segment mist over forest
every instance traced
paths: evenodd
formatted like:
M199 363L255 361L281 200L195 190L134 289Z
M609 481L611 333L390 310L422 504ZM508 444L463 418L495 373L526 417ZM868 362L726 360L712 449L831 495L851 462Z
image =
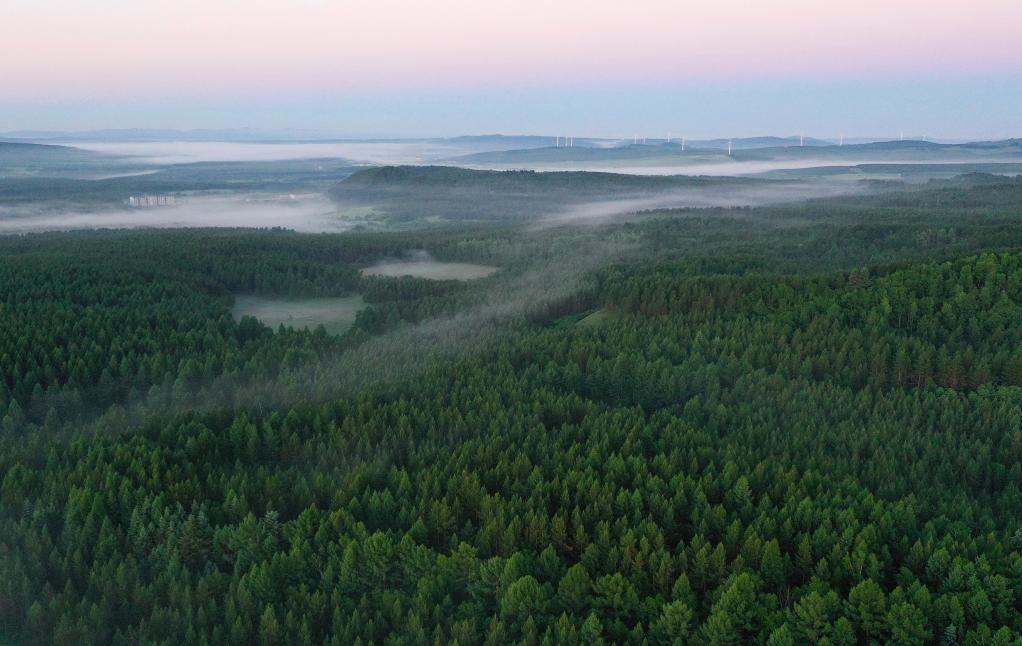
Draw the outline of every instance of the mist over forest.
M860 142L804 137L639 141L538 135L366 140L321 138L306 132L124 130L86 133L23 132L0 143L0 643L417 644L1022 644L1022 144L1017 140L946 144L920 140Z

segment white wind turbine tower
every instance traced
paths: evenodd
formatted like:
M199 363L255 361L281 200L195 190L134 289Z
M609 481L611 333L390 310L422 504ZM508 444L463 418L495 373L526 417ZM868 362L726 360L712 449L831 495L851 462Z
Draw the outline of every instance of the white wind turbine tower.
M683 153L685 150L686 140L684 136L681 139L681 149Z
M732 140L730 137L728 140L728 153L727 151L728 156L732 156Z

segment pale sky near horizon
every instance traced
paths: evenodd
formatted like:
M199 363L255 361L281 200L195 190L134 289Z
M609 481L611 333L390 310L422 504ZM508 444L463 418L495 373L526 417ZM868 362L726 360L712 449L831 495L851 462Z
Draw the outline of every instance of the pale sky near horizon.
M626 136L689 132L692 136L807 133L819 136L875 136L900 132L939 137L988 137L1022 135L1022 0L631 0L520 0L516 2L372 0L1 0L0 5L0 132L21 129L296 127L359 135L430 135L490 132Z

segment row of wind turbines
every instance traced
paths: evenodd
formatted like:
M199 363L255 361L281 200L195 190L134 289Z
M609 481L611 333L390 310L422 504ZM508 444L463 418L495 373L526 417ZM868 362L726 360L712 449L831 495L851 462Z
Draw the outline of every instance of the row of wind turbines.
M555 136L555 147L574 147L574 136ZM646 137L639 138L637 135L633 137L633 145L646 144ZM727 152L728 156L731 156L733 152L733 139L729 137L728 141ZM805 147L805 135L799 134L799 147ZM681 151L685 151L686 147L686 137L680 137ZM840 134L838 142L838 146L844 147L844 135ZM674 140L671 133L667 133L666 143L671 144ZM899 141L904 141L904 131L899 134Z
M555 147L574 147L574 136L555 136ZM641 139L642 146L646 144L646 137L641 138L635 135L633 138L633 145L638 145ZM733 151L733 139L729 138L727 155L731 156ZM682 151L686 150L686 138L681 136L680 141ZM675 140L669 132L665 141L669 144ZM804 148L804 135L799 135L799 146ZM839 140L839 146L843 146L844 138L843 133ZM901 138L904 138L903 133Z

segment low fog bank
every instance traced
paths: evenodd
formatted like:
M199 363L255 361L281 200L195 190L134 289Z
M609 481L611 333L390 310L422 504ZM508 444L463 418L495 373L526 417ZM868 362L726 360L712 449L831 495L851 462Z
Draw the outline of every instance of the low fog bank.
M425 250L413 250L398 258L385 258L362 269L361 273L368 276L378 276L393 277L410 276L435 280L473 280L486 277L498 271L498 267L473 263L453 262L446 262L438 260Z
M859 159L841 160L830 157L803 159L752 160L748 161L724 160L718 162L702 161L686 164L681 158L675 163L667 163L663 158L646 161L641 159L614 161L573 162L569 161L510 164L461 164L460 167L476 170L532 170L542 172L572 171L616 173L634 175L685 175L718 177L731 176L754 176L780 171L841 168L853 171L859 166L888 167L893 168L914 165L926 166L1010 163L1003 159L937 159Z
M639 249L631 240L608 237L595 233L576 236L566 236L550 245L531 259L527 266L496 274L480 293L474 304L457 313L428 320L416 325L406 325L379 336L372 337L332 361L309 368L327 377L314 380L349 394L383 382L402 379L425 370L438 359L457 358L480 350L497 339L513 333L521 324L548 313L550 308L585 291L588 279L594 271L632 256ZM545 233L536 231L533 236L543 237Z
M339 158L367 164L416 164L446 157L462 149L453 146L424 142L329 142L271 143L174 141L164 142L87 142L71 141L64 144L85 150L121 157L127 157L154 164L175 164L201 162L236 162Z
M344 210L320 195L292 199L287 196L273 197L253 195L179 197L176 205L150 208L123 208L99 210L43 205L0 207L0 232L5 234L88 229L212 227L249 227L258 228L283 227L302 232L338 232L347 230L364 220L359 217L365 210Z
M367 339L338 353L319 358L285 371L273 380L241 383L223 377L215 379L185 400L171 390L152 390L141 400L114 407L97 420L97 428L122 428L126 424L139 422L151 414L175 411L237 409L268 410L297 403L326 401L400 384L435 369L444 370L443 362L466 357L492 346L501 339L513 338L531 321L549 314L551 308L574 298L587 288L589 275L598 268L629 258L638 248L628 240L610 240L598 235L583 235L581 239L565 239L537 257L526 269L497 274L462 311L406 325Z
M805 200L863 193L867 191L861 184L845 181L813 181L809 182L750 185L695 187L652 196L592 201L570 206L541 220L539 226L582 224L598 224L632 214L637 215L644 211L682 208L749 207L805 201Z

